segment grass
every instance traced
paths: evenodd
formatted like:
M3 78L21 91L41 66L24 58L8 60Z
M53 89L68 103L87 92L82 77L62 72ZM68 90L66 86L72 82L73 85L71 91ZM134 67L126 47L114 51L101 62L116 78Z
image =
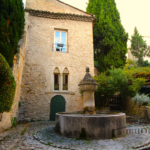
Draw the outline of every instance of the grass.
M22 130L21 135L24 135L27 129L26 126L23 131Z
M132 149L136 149L133 145L132 148Z

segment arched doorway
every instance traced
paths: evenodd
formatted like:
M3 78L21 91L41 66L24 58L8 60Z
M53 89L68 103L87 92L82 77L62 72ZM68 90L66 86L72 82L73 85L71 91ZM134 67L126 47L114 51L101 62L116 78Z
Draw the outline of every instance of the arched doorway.
M58 96L54 96L51 100L50 109L50 119L51 121L55 121L55 114L58 112L65 112L65 100L63 96L59 95L56 95Z

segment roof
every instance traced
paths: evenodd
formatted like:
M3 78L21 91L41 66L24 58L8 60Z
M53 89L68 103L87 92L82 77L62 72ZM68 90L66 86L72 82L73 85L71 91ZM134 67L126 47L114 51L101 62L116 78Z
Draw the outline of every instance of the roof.
M59 0L56 0L59 2L68 6L76 9L89 15L92 15L93 17L93 14L88 13L80 9L68 4L63 2Z
M47 18L53 19L57 19L72 20L78 21L91 22L95 22L96 20L97 19L93 16L80 15L67 13L57 13L46 11L37 10L31 9L25 9L26 13L27 12L32 16Z

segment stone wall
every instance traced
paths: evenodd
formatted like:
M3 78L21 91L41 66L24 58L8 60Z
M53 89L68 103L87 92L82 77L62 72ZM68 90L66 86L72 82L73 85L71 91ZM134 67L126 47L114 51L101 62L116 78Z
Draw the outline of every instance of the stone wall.
M145 114L145 109L146 111L145 106L141 105L137 105L133 100L130 99L132 98L128 98L128 100L127 98L123 105L126 105L126 110L125 108L127 115L132 115L143 116L144 118Z
M39 120L49 120L50 112L50 103L52 98L56 95L61 95L65 98L66 104L66 111L75 111L83 109L82 95L80 93L78 85L85 75L85 68L89 66L91 75L94 76L94 68L93 45L93 39L92 22L87 22L67 20L60 20L30 16L29 15L29 20L28 33L26 53L25 60L25 68L24 66L22 85L21 98L20 100L22 104L19 115L19 120L32 120L30 119ZM69 45L69 52L67 53L53 51L52 46L54 42L54 30L56 29L63 30L67 31L67 45ZM69 87L68 91L62 91L62 86L58 92L53 90L54 75L54 71L57 66L60 72L60 85L62 85L62 78L62 74L65 68L67 68L69 72Z
M5 112L1 114L0 115L0 132L11 127L11 122L12 118L16 117L17 119L18 113L18 105L20 97L21 88L22 76L24 64L24 60L26 48L27 34L26 29L27 31L27 20L24 32L25 31L23 36L21 40L19 41L18 46L19 46L18 48L19 52L14 57L14 62L13 60L14 66L13 64L12 72L14 76L16 83L16 89L14 101L10 112ZM27 13L26 16L27 18Z
M146 106L145 109L145 116L148 121L150 121L150 107L148 106Z

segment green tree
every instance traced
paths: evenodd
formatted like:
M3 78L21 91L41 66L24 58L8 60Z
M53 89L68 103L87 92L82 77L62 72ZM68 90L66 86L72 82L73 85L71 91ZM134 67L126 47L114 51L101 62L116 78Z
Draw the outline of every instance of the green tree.
M120 16L118 10L117 11L115 0L89 0L89 2L87 8L87 12L95 15L96 19L96 23L93 30L94 40L94 58L99 64L99 71L101 72L106 71L106 70L111 68L111 66L115 67L116 68L123 67L126 63L126 58L125 54L127 53L127 43L128 35L125 31L121 23Z
M25 19L24 18L24 9L23 5L22 0L0 0L0 53L4 56L8 63L10 67L13 65L13 59L14 55L18 52L17 47L18 49L18 43L23 34L24 24Z
M136 57L138 60L138 65L141 66L142 66L143 58L143 57L148 56L150 57L150 48L143 39L143 38L139 33L136 27L135 26L133 37L132 35L131 42L131 48L130 48L132 55Z
M0 113L5 112L9 112L11 108L14 98L15 94L16 84L15 80L13 76L10 68L7 62L4 57L0 54Z

